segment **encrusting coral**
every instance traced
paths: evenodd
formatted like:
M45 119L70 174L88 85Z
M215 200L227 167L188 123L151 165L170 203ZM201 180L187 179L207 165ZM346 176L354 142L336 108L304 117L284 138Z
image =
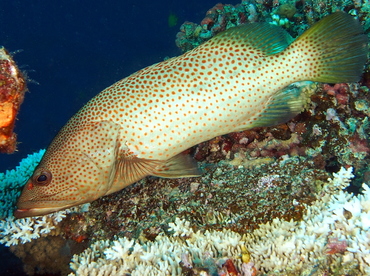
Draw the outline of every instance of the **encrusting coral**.
M10 54L2 47L0 47L0 153L13 153L16 149L17 142L16 139L16 135L13 131L15 124L17 114L24 98L25 92L27 91L26 82L26 76L21 72Z
M207 11L203 20L198 24L187 21L181 25L180 30L176 37L176 44L184 53L201 44L220 32L239 25L257 22L268 22L272 24L281 26L286 29L295 37L300 34L315 22L327 15L337 11L342 10L362 20L365 30L370 29L370 5L369 1L348 0L326 1L315 1L311 0L307 1L283 0L266 1L262 0L242 0L241 3L235 5L218 3Z

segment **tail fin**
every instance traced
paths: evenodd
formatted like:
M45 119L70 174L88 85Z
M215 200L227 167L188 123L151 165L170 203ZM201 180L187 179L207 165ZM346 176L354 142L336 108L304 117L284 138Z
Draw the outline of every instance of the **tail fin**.
M367 45L368 39L364 32L360 23L351 16L343 12L336 12L324 18L312 26L293 42L294 46L299 48L299 52L303 53L306 57L305 62L309 71L309 80L313 81L333 83L344 82L355 82L359 80L364 65L367 59L368 46Z

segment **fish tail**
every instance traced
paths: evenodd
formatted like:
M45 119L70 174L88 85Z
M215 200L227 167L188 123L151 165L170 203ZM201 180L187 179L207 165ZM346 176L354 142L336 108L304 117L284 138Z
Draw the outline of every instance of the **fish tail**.
M292 54L296 55L297 53L301 55L304 63L301 67L306 69L302 73L302 79L308 79L312 81L332 83L345 82L354 82L359 81L364 65L367 59L368 44L368 39L364 32L360 23L351 16L343 12L336 12L322 19L306 31L291 45L293 50Z

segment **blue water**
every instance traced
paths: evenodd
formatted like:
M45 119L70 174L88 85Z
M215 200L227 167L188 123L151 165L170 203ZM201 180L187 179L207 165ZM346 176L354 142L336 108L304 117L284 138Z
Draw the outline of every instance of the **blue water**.
M10 155L0 154L0 172L14 168L27 154L48 146L52 139L69 118L93 96L116 81L144 67L163 60L167 56L179 55L180 51L175 44L175 38L180 26L185 20L199 23L205 15L206 11L216 4L216 0L156 1L140 1L134 0L114 1L21 1L4 0L0 2L0 44L10 51L23 50L14 56L18 65L27 72L29 78L40 84L28 83L29 90L22 105L15 130L18 135L18 152ZM171 12L179 18L177 26L170 28L168 24L168 17ZM233 0L227 3L236 4L241 2Z

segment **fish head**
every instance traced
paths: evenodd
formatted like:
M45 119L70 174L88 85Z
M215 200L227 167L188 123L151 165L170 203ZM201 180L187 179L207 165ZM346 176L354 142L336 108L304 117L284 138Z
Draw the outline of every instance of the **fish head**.
M41 161L27 182L17 202L17 209L14 213L15 217L19 218L44 215L78 205L92 201L106 194L113 182L115 175L114 166L115 160L117 136L119 131L119 127L111 122L100 122L82 126L77 130L70 131L63 128L53 141L46 152Z

